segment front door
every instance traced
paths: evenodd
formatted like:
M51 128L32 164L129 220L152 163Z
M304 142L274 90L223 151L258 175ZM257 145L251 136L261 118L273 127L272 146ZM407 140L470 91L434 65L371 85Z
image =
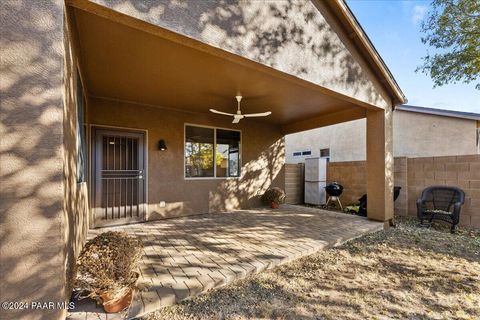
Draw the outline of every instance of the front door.
M105 129L95 129L93 133L93 151L94 197L93 201L94 205L94 227L108 226L139 222L145 220L146 210L145 147L143 133Z

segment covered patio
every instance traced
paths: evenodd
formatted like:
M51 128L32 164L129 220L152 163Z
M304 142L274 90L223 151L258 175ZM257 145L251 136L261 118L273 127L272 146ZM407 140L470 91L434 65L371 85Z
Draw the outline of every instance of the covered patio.
M87 1L70 1L69 17L72 29L72 38L76 40L79 72L86 96L85 120L90 142L99 128L114 130L117 135L129 130L139 133L145 138L144 167L137 168L142 193L135 199L141 210L137 210L136 221L146 221L204 213L250 208L259 205L258 196L270 187L284 187L284 135L362 118L367 118L367 193L373 195L368 203L368 218L390 225L393 217L392 194L393 185L392 128L392 106L402 101L401 93L375 52L363 52L369 44L351 43L341 37L345 33L356 34L361 40L362 32L346 25L340 28L327 18L318 31L327 30L323 38L317 38L319 48L308 49L307 53L312 55L311 68L295 71L290 64L279 64L268 57L264 59L228 48L212 39L200 39L170 26L166 28L139 19L134 15L128 15ZM241 167L235 179L220 179L215 172L207 177L189 177L185 165L186 127L192 125L241 131L240 152L237 160ZM90 228L120 224L124 219L110 218L105 213L111 205L117 211L116 202L110 204L101 181L100 164L92 161L90 171ZM231 119L208 112L211 107L225 112L235 110L234 95L244 95L243 111L249 113L272 111L268 117L248 120L232 124ZM299 13L307 17L325 11L325 16L331 9L322 7ZM159 140L167 142L168 150L160 153L157 146ZM90 151L92 157L103 152L91 142ZM287 37L283 46L311 40L291 41ZM268 16L275 24L285 20ZM329 65L314 66L333 58ZM119 198L126 198L130 194L119 194ZM357 46L362 52L356 52L352 46ZM262 47L262 41L254 46ZM330 45L323 47L325 40Z
M129 319L205 292L251 275L329 247L334 246L367 233L383 230L383 224L356 216L300 206L284 205L278 210L262 209L242 210L226 213L199 215L192 217L171 219L131 225L91 230L89 237L108 230L121 230L141 238L144 243L144 255L142 259L140 285L145 291L136 292L133 304L129 312ZM104 314L102 308L96 308L93 301L77 303L77 310L66 319L112 319L119 316Z

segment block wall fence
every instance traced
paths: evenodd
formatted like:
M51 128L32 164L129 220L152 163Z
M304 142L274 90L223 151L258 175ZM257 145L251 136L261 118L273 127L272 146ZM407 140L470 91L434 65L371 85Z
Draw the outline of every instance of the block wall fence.
M416 216L416 201L426 187L433 185L447 185L459 187L465 192L466 198L461 213L460 225L470 227L480 228L480 155L467 155L463 156L427 157L414 158L396 157L394 165L394 185L402 188L394 206L395 214ZM327 182L337 181L345 187L341 200L344 205L357 202L360 197L366 193L366 161L350 161L348 162L329 162L327 170ZM302 203L303 199L298 195L303 193L303 165L286 165L286 190L288 203Z

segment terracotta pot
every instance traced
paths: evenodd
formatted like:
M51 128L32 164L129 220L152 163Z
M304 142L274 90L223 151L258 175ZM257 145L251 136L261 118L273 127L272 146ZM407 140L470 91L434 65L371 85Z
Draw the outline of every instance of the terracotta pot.
M279 208L279 204L274 202L271 202L271 205L270 205L272 209L278 209Z
M131 303L133 298L133 290L129 288L123 295L115 299L111 299L111 297L106 293L102 294L101 297L103 301L103 306L104 310L108 313L116 313L121 311L128 307Z
M116 313L121 311L128 307L131 303L133 299L133 295L134 291L133 289L129 288L123 295L115 299L113 299L109 292L105 292L100 295L101 299L102 299L103 303L104 310L108 313ZM140 275L138 272L134 272L136 277L135 286L138 284L139 276Z

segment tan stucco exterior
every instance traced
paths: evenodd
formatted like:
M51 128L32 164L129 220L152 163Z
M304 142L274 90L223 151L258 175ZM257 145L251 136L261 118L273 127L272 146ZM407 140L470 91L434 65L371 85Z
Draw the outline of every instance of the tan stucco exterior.
M405 111L395 110L393 118L393 152L395 157L425 157L459 155L468 155L478 153L476 135L477 121L459 118ZM366 159L366 119L352 121L311 130L286 136L286 163L293 163L303 162L305 157L294 157L293 152L311 150L313 156L319 156L319 149L330 148L330 160L335 162L348 161L361 161Z
M284 146L283 135L279 126L266 125L255 121L243 121L238 125L234 125L225 117L202 114L181 112L150 106L145 106L100 99L91 99L89 106L90 124L147 130L148 150L148 220L245 208L259 205L259 195L272 185L284 188ZM242 143L241 147L242 167L240 178L219 179L184 179L184 124L192 124L241 130ZM158 143L160 139L164 139L168 147L167 151L158 151ZM160 201L166 201L166 208L160 207Z
M92 225L89 214L90 181L80 183L76 180L77 162L76 85L78 81L76 70L78 65L87 100L86 125L106 125L146 130L148 142L148 220L257 206L259 194L270 186L284 187L284 134L368 116L371 130L381 133L368 139L376 146L369 150L370 164L379 173L370 180L382 188L376 190L380 199L370 211L377 213L372 218L383 221L390 219L388 181L389 161L384 157L391 154L390 112L394 99L391 92L359 52L356 45L340 25L334 13L321 2L302 2L272 1L266 6L256 1L218 3L199 1L175 2L157 1L105 1L106 9L85 0L31 2L3 1L0 8L2 53L0 141L1 283L1 301L34 301L63 302L70 298L74 262L84 243L87 227ZM105 97L98 97L94 80L105 80L101 72L114 72L123 65L111 65L101 54L89 56L89 63L108 66L106 71L98 67L89 68L82 53L88 40L95 39L95 30L89 33L78 29L75 10L100 10L90 13L144 32L141 44L169 43L185 56L220 61L221 69L207 76L219 82L227 81L231 70L241 70L242 74L226 85L218 85L222 90L213 94L222 97L215 100L208 97L212 92L202 91L200 73L192 84L185 84L188 68L182 71L180 80L171 87L182 87L182 93L153 91L151 104L140 101L147 96L146 86L141 86L127 97L119 99L122 89L116 86ZM185 180L183 176L183 129L185 123L232 128L231 119L212 115L207 111L213 102L222 102L224 107L231 105L232 98L243 85L250 85L248 95L261 98L249 111L270 106L280 115L263 121L245 120L234 127L242 131L242 176L238 179ZM159 88L155 78L175 77L176 68L152 75L149 71L166 51L147 50L149 64L140 64L139 73L117 74L120 79L142 82L144 77ZM1 315L12 319L63 319L66 309L10 311ZM128 41L109 55L134 66L142 61L138 56L132 57L125 48L135 46ZM169 148L164 152L157 151L157 142L164 138ZM297 107L308 105L310 114L299 113ZM169 106L161 104L162 93L170 100ZM160 201L166 201L166 208L160 208ZM202 65L199 59L193 66ZM196 98L188 101L189 94Z
M381 108L391 105L391 101L382 85L378 82L367 63L362 59L351 38L344 30L324 1L291 1L285 0L265 1L240 1L230 0L221 2L188 0L180 3L168 1L156 1L141 5L132 1L124 1L94 0L96 2L114 10L200 41L247 58L350 97Z
M67 300L72 289L76 259L81 250L86 239L89 225L89 195L87 181L77 181L77 138L77 97L78 99L77 86L78 82L81 81L81 71L78 67L78 49L76 46L74 25L66 22L64 34L64 83L63 142L64 172L64 219L62 227L63 234L64 256L65 262L66 290ZM84 89L81 93L84 97L84 114L86 114L88 101L85 97L87 97L87 93ZM71 11L67 9L65 18L68 21L72 20Z
M1 45L2 49L1 100L0 198L1 238L0 264L2 279L0 286L0 301L23 302L69 302L71 289L70 280L76 256L83 243L86 230L86 185L78 185L75 180L76 164L75 140L76 128L76 119L74 110L76 77L75 73L75 55L71 46L68 27L64 22L64 4L60 1L47 1L33 2L25 6L15 1L3 1L1 5ZM57 308L34 311L30 310L1 310L1 319L62 319L66 313L66 309Z

